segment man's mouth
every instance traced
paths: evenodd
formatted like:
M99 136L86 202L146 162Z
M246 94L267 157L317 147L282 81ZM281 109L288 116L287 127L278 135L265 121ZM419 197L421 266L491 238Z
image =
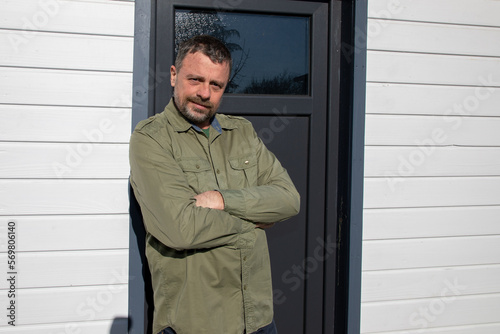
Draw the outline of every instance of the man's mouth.
M203 103L203 102L191 99L189 99L189 103L190 102L195 105L195 107L201 110L207 110L212 109L213 106L209 103Z
M207 110L210 108L208 107L207 106L196 103L193 102L193 103L195 106L195 108L202 110Z

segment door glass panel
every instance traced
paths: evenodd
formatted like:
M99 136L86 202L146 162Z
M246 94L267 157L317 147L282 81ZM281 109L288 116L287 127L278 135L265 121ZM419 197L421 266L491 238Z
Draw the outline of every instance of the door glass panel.
M176 9L175 14L175 34L176 54L179 43L195 35L206 34L216 37L225 42L232 54L233 62L233 69L226 93L243 94L309 95L310 67L310 18L302 16L292 16L227 12Z

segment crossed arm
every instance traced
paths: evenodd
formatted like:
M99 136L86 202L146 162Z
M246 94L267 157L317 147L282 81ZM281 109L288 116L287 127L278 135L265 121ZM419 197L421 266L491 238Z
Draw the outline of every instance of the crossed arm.
M130 144L131 183L135 194L140 204L147 231L163 244L175 249L189 249L210 248L225 245L244 247L247 233L257 228L269 228L274 223L288 218L297 213L299 208L299 197L288 175L273 155L266 150L262 161L266 161L258 177L258 183L263 185L240 189L222 189L195 194L187 183L183 172L171 153L169 145L160 144L146 133L133 133ZM273 164L277 164L278 168L273 168Z
M225 206L224 205L224 199L219 191L207 191L202 193L195 196L194 197L196 201L195 204L197 207L201 207L214 209L219 210L224 210ZM256 228L260 228L265 229L272 227L276 223L255 223Z

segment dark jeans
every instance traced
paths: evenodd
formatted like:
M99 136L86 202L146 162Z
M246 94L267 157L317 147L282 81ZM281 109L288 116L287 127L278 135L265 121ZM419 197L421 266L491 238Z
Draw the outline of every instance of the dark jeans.
M272 323L264 327L259 329L259 330L253 333L257 334L278 334L278 332L275 324L274 319L273 319Z
M264 327L259 329L258 331L254 332L254 334L278 334L276 326L274 321L273 319L272 323ZM165 329L159 333L157 334L176 334L174 330L170 328L166 328L168 329ZM231 334L229 333L223 333L226 334Z

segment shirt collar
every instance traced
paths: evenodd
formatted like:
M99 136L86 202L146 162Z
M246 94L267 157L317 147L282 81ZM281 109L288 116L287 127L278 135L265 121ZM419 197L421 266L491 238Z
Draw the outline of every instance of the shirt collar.
M218 131L220 135L222 133L222 129L218 120L217 121L217 117L213 117L211 122L211 126L217 131ZM201 132L202 132L202 129L196 125L192 123L191 122L191 125L196 131Z

